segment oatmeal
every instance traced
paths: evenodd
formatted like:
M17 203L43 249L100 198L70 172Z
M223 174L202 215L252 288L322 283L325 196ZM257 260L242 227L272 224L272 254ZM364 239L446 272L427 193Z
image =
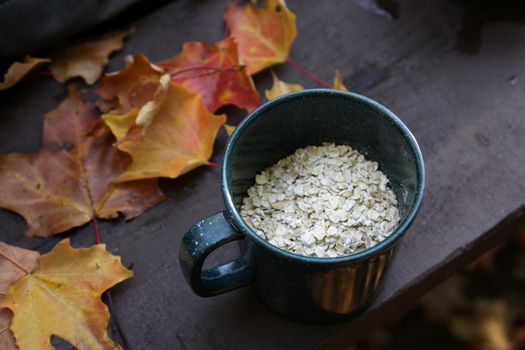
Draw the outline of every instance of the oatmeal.
M297 254L320 257L337 257L351 254L373 246L383 240L395 230L400 219L395 195L389 186L389 180L378 168L378 163L366 160L364 156L349 146L324 143L320 146L311 146L299 149L293 154L281 160L255 177L255 184L248 190L241 209L241 216L257 234L275 246Z

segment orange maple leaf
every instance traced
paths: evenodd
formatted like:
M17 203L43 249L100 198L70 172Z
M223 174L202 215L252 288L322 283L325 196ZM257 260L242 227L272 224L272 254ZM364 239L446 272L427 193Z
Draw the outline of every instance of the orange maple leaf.
M170 73L173 80L184 86L189 90L200 94L208 109L212 112L227 104L232 104L250 111L259 106L260 98L252 79L247 73L245 67L239 64L237 46L233 38L229 37L214 44L198 41L185 43L181 53L170 59L156 63L160 67L164 68Z
M47 114L44 120L43 148L36 154L13 153L0 157L0 180L3 184L0 188L0 206L14 211L22 215L28 222L27 234L33 236L46 236L65 231L73 227L79 226L97 217L107 219L117 217L119 212L129 219L139 215L165 198L160 191L156 180L133 182L116 185L112 182L129 166L130 158L113 147L115 140L111 133L94 112L92 106L85 102L75 89L71 89L68 98L55 110Z
M163 69L154 65L143 55L138 54L131 57L131 62L123 69L117 72L107 74L101 81L97 90L98 95L105 100L117 100L117 107L116 111L119 113L125 113L129 111L133 108L140 108L152 98L159 86L159 78L164 74Z
M165 87L158 90L154 99L140 110L135 108L124 115L108 114L103 117L104 121L110 126L114 134L119 136L118 148L131 156L133 161L129 167L116 181L120 182L141 179L164 177L174 178L208 162L213 150L213 144L219 129L226 119L225 115L216 116L209 111L204 104L200 95L189 91L184 86L168 80L158 85ZM139 116L143 117L144 124L136 122ZM120 123L113 123L121 118ZM166 80L161 77L160 81Z
M107 252L103 243L89 248L73 249L68 238L57 244L51 252L38 257L38 264L35 264L36 252L25 259L29 262L25 267L16 257L5 255L6 245L0 245L0 264L13 264L7 267L12 270L15 263L20 269L18 279L12 283L0 304L0 309L7 308L13 312L11 329L21 350L30 349L52 350L50 339L52 335L61 337L80 350L91 350L120 349L119 345L112 341L107 334L109 315L108 309L101 299L101 294L114 285L133 276L133 272L123 267L120 258ZM20 253L18 257L30 254L26 251ZM2 262L1 257L8 259L10 263ZM11 250L16 248L7 246Z
M252 75L272 65L284 62L287 58L292 44L297 35L297 31L295 23L296 16L288 9L284 0L265 0L263 7L258 7L256 4L250 3L240 7L230 4L225 14L225 18L229 31L238 44L239 49L240 63L246 65L248 74Z

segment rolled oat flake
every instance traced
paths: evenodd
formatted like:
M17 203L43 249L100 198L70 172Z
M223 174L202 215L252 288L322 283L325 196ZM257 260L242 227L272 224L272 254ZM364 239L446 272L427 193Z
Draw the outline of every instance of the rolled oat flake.
M348 255L368 248L382 241L396 229L400 218L395 195L389 186L389 180L378 168L378 163L366 160L364 156L349 146L325 143L320 146L310 146L298 149L291 155L281 160L255 177L255 184L248 190L241 209L241 216L258 235L279 248L302 255L320 257L335 257Z

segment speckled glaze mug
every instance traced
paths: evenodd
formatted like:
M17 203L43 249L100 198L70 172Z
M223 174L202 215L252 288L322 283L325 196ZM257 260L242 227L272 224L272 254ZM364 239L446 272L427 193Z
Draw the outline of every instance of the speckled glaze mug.
M179 255L181 268L193 291L200 296L213 296L252 283L259 297L277 312L293 319L310 322L330 322L346 318L366 308L377 294L380 284L394 252L394 248L411 225L418 211L423 197L425 178L423 159L417 143L410 131L393 113L375 101L355 93L326 89L310 89L289 94L267 102L249 115L235 130L228 143L222 168L222 192L226 210L201 221L192 227L184 236ZM351 255L334 258L307 257L288 252L272 245L258 235L244 222L239 213L241 204L248 188L253 185L255 175L300 148L310 145L319 145L324 142L350 145L370 159L378 162L380 170L387 175L398 200L401 219L398 228L387 238L375 246ZM244 239L244 251L240 258L220 266L204 270L202 266L205 259L213 250L231 241Z

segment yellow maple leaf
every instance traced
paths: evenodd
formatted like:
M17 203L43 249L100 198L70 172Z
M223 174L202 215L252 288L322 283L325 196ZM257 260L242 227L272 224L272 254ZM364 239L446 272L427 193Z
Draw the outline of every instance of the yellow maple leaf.
M11 329L20 349L51 350L50 336L55 335L64 339L80 350L120 349L119 345L112 341L107 334L109 315L107 307L101 300L101 294L114 285L133 276L133 272L121 266L120 258L107 252L103 243L89 248L73 249L68 238L57 244L51 252L38 258L38 265L32 272L27 273L12 284L4 298L0 303L0 308L9 308L13 313Z
M37 265L37 259L40 253L16 247L0 242L0 302L6 294L11 284L26 273L24 271L32 271ZM15 339L9 328L11 323L12 315L11 311L7 309L0 309L0 349L5 350L17 350Z
M62 83L73 77L82 77L88 85L96 82L102 73L105 66L108 62L108 58L111 53L122 48L124 39L132 33L132 29L127 31L116 31L108 33L97 39L83 42L66 47L53 56L53 61L49 67L55 79Z
M273 71L272 72L273 81L273 85L270 90L266 90L265 93L266 97L270 100L282 95L292 92L305 89L302 85L298 84L293 84L284 82L279 79Z
M8 89L15 85L26 75L32 70L41 65L50 62L50 59L44 58L34 58L30 56L26 56L23 62L16 62L11 65L8 70L4 76L4 81L0 83L0 91Z

